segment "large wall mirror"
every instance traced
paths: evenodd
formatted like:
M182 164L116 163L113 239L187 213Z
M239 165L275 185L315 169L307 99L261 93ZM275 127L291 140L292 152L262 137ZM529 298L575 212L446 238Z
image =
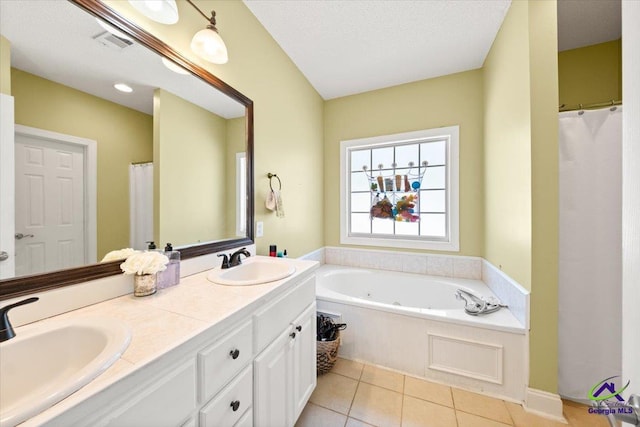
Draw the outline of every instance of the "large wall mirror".
M0 250L8 254L0 264L0 300L120 273L119 262L100 262L108 252L129 247L144 250L152 239L160 249L170 241L184 259L253 243L253 105L249 99L97 0L42 1L2 0L0 14L3 48L11 47L10 61L3 55L2 71L11 70L11 98L3 95L0 112L3 130L15 123L14 132L2 131L0 206ZM134 92L120 92L113 87L117 83L127 84Z

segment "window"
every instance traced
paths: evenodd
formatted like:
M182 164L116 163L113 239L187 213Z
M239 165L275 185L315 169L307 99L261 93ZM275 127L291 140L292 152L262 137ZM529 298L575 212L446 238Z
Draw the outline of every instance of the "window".
M241 237L246 237L246 225L247 220L246 213L247 192L246 177L247 176L246 169L246 152L240 152L236 154L236 230L236 236Z
M351 140L341 142L341 243L350 244L459 251L458 174L458 144L459 126L454 126L406 133Z

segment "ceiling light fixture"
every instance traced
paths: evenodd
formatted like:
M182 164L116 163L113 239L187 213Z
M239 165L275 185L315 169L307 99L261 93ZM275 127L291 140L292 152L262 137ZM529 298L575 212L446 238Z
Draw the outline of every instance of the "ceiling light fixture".
M126 93L130 93L133 92L133 88L128 85L124 83L116 83L113 87L119 91Z
M177 5L175 0L128 0L131 6L151 20L164 24L175 24L179 18Z
M183 75L188 75L191 73L180 66L171 61L165 57L161 58L163 64L170 70L176 73Z
M191 0L186 1L191 5L204 17L209 21L209 25L204 29L197 32L193 37L191 43L191 48L193 52L206 61L218 64L224 64L228 62L228 55L226 45L218 33L216 26L215 11L212 11L210 18L199 9Z

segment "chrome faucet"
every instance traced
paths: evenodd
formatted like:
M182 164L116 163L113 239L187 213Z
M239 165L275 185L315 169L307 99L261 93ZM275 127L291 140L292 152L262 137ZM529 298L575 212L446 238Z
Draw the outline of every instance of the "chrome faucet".
M456 299L464 301L465 305L464 309L467 314L476 316L482 314L486 314L498 311L501 307L508 307L493 297L486 298L477 295L469 291L462 289L458 289L455 294Z
M0 342L3 342L15 337L15 333L11 324L8 317L8 311L13 308L38 301L40 299L37 297L32 297L0 308Z
M246 257L252 256L245 248L242 248L232 254L228 255L224 254L218 254L217 257L223 257L221 268L226 269L240 265L241 261L240 256L243 255Z

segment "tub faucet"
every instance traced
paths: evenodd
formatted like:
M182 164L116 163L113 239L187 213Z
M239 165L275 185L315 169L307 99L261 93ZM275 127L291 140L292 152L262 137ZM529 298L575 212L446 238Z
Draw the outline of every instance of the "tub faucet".
M486 314L494 312L503 307L507 307L507 305L503 304L493 297L485 298L463 289L458 289L455 294L456 299L464 301L465 305L464 309L467 314L476 316L482 314Z
M11 324L8 317L8 311L13 308L38 301L40 299L37 297L32 297L0 308L0 342L3 342L15 337L15 333Z
M250 257L252 255L245 249L247 248L243 248L239 250L230 255L229 262L229 267L233 267L237 266L241 264L241 260L240 256L243 255L246 257Z

